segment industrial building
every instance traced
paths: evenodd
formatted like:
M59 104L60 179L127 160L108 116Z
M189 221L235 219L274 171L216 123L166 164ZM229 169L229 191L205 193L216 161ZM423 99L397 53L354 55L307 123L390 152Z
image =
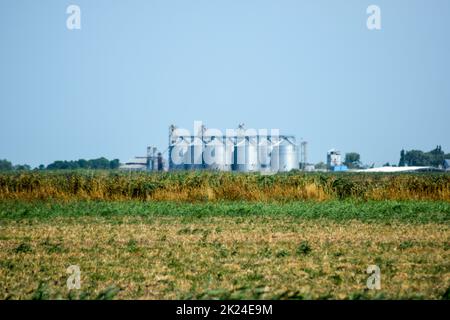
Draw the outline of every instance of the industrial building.
M131 159L124 164L119 167L120 170L133 171L167 171L166 161L163 158L162 153L158 152L156 147L147 147L147 156L141 156L143 157L138 156Z
M450 159L445 159L444 162L443 168L447 171L450 171Z
M169 129L169 143L167 151L167 161L162 157L166 152L157 152L156 148L148 147L146 157L136 157L131 161L121 166L121 170L147 170L151 171L180 170L204 170L250 172L287 172L294 169L299 169L298 147L294 135L284 135L260 134L253 130L246 130L241 124L237 129L233 130L234 134L223 134L207 130L203 125L200 131L193 135L182 130L178 130L173 124ZM302 150L306 148L306 143L302 143Z
M119 166L119 170L134 171L146 171L147 169L148 164L146 163L148 162L146 158L135 157L135 158L128 160L126 163Z
M196 135L184 135L177 132L175 126L171 126L169 130L169 141L168 156L169 170L194 170L202 169L224 171L253 172L285 172L299 168L298 155L298 149L295 136L277 135L262 135L255 132L250 132L244 129L242 124L235 130L235 134L220 135L208 132L204 126Z
M330 149L327 153L327 169L334 172L341 171L346 171L348 170L347 166L343 164L341 156L341 152L335 149Z
M327 167L330 168L342 165L341 152L335 149L330 149L327 153Z

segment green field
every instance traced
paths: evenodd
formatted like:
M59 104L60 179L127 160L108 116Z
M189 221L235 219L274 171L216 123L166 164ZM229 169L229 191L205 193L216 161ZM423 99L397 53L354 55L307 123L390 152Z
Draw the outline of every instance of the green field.
M86 200L44 200L2 199L0 203L0 299L228 299L394 299L448 299L450 294L450 203L446 201L369 201L341 200L276 202L221 201L185 202L128 200L124 201ZM381 271L381 290L370 290L366 288L367 266L377 264ZM67 277L66 270L69 265L79 265L81 272L81 289L69 291L66 286Z

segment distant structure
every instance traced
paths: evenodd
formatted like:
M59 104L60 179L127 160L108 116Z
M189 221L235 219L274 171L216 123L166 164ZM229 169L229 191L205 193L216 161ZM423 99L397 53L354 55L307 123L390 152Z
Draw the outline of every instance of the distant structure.
M307 141L302 141L300 145L300 169L304 171L308 171L310 171L310 167L308 167L308 170L307 169L308 164L307 159Z
M128 160L126 163L119 166L119 170L130 171L146 171L148 166L147 164L147 160L144 158L139 157L135 157L135 158Z
M327 165L328 169L332 169L334 167L342 165L341 152L335 149L330 149L327 153Z
M164 152L158 152L157 148L151 146L147 148L147 153L146 157L138 156L120 166L120 170L139 171L209 170L220 171L253 172L269 173L278 172L286 172L299 168L298 148L295 137L291 135L260 134L255 130L246 130L243 124L239 124L232 134L218 134L218 130L208 130L205 126L201 125L198 131L192 135L187 130L180 130L174 125L169 126L167 162L163 157ZM303 170L311 170L311 167L307 167L307 157L306 150L307 142L301 142Z
M341 156L341 152L335 149L330 149L327 153L327 169L331 171L337 172L338 171L346 171L348 170L347 166L343 165Z
M164 160L161 152L158 152L156 147L149 146L147 149L147 156L143 157L141 156L137 156L127 162L119 167L120 170L129 171L167 171L165 164L165 160Z
M208 131L204 126L194 135L186 135L176 132L176 126L172 125L169 128L169 149L168 156L169 170L209 170L226 171L249 172L285 172L299 168L298 153L295 137L283 135L261 135L256 133L250 133L246 131L243 124L239 124L235 135L220 135L213 133L208 133Z
M444 162L443 166L444 170L449 171L450 171L450 159L445 159Z

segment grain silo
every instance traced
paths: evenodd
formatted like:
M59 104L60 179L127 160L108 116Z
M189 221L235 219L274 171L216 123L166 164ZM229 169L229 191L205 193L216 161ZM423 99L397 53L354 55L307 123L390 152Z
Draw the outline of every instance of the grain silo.
M218 130L207 130L202 126L200 132L193 136L186 130L178 130L174 125L169 128L169 170L187 170L204 169L224 171L253 172L270 172L284 172L299 168L297 148L294 136L285 136L261 134L255 130L245 130L242 124L233 134L224 135Z
M299 168L298 158L297 147L295 143L295 138L291 136L281 136L276 141L272 141L271 164L271 170L275 172L286 172L295 169Z
M237 137L234 149L234 170L241 172L254 172L259 170L258 153L258 140L257 136L246 136L242 137Z
M268 172L271 171L270 163L271 160L272 144L269 136L262 135L258 137L258 159L260 171L264 172Z
M210 137L204 137L205 148L204 146L203 160L205 165L205 168L211 170L230 171L232 162L232 144L230 149L227 138L222 136L208 136Z
M169 129L169 146L168 150L169 168L171 170L182 170L186 169L186 163L188 163L189 152L189 144L186 136L181 135L177 132L177 128L172 124Z
M203 157L204 149L204 145L203 141L201 137L192 137L192 141L190 142L185 160L185 168L188 170L199 170L203 168L204 168Z

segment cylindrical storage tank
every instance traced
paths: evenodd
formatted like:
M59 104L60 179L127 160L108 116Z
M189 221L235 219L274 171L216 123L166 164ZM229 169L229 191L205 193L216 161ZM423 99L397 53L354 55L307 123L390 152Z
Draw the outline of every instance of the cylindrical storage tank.
M226 157L226 145L224 140L220 137L212 137L207 140L204 148L203 157L205 168L212 170L229 171L231 168L231 164L227 164Z
M172 156L174 151L174 147L173 145L169 145L168 150L168 158L169 170L175 170L177 166L172 160Z
M158 153L156 162L157 162L156 166L156 170L159 171L163 171L164 167L164 161L161 153Z
M283 138L275 144L272 149L271 160L271 165L272 171L285 172L295 169L299 169L297 149L295 143L285 138Z
M244 138L238 138L235 146L234 153L234 170L242 172L254 172L259 170L258 155L258 146L257 137L246 137Z
M235 171L244 171L245 159L245 140L244 138L242 139L238 139L236 140L234 148L233 161L232 169Z
M152 163L152 171L158 171L158 158L156 157L152 157L151 161Z
M270 163L271 150L272 148L270 140L265 136L261 136L259 137L258 148L258 157L260 169L262 172L266 172L271 171L271 166L270 168L271 162Z
M232 169L233 162L234 156L234 143L233 138L225 137L224 144L225 150L224 148L225 156L224 170L227 171L231 171Z
M157 148L155 147L149 147L151 146L147 147L147 170L150 171L157 171L158 166L157 165Z
M179 139L171 145L169 147L169 155L168 153L169 161L169 169L172 170L180 170L184 169L187 162L189 162L188 156L189 144L183 139Z
M188 148L186 158L185 169L190 170L199 170L203 168L203 158L204 144L202 139L198 137L194 137Z

